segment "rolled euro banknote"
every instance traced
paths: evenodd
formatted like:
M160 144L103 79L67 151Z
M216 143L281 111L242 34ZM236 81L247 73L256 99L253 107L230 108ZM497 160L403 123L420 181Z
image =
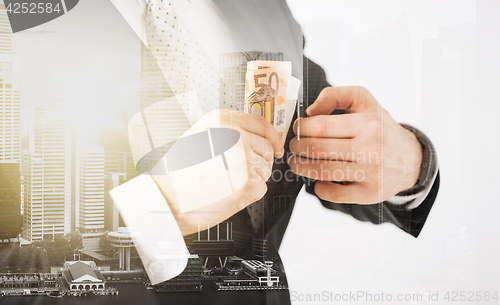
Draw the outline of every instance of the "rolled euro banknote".
M291 62L283 61L251 61L247 63L247 68L245 90L245 112L252 114L263 116L267 121L273 125L280 135L284 144L286 137L297 99L298 91L296 88L300 87L300 81L291 76L292 71Z

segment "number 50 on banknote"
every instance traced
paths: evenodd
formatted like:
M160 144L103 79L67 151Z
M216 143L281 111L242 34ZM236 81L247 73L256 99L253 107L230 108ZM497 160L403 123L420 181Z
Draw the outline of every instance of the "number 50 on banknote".
M251 61L247 63L247 68L245 90L245 112L248 113L262 116L270 123L274 126L280 135L284 144L286 136L294 111L301 82L297 79L291 76L292 67L291 62L277 61Z

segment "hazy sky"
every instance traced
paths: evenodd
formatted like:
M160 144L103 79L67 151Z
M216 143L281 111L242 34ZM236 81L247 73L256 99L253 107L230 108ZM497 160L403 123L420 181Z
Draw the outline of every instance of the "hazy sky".
M98 126L114 117L112 113L118 110L126 110L132 113L138 110L139 100L140 62L140 41L109 0L81 0L77 6L65 15L33 29L13 34L13 49L22 57L22 110L28 110L37 105L47 105L51 98L64 98L70 109L69 117L77 124L86 124ZM304 29L308 43L305 51L324 66L336 84L351 81L345 72L338 78L334 69L329 73L329 66L335 67L331 61L339 57L333 49L332 55L325 60L315 54L316 50L321 53L328 49L328 40L322 39L324 33L307 33L308 25L313 20L348 20L354 25L352 34L383 26L401 12L412 12L409 16L410 28L414 16L420 25L421 20L443 24L461 22L469 22L475 18L474 2L465 0L451 2L446 0L434 1L431 6L425 3L410 1L360 1L329 1L319 0L307 1L288 0L295 17L304 24ZM424 36L433 34L428 31ZM421 52L413 52L417 56Z
M38 105L47 105L51 98L63 98L68 104L73 119L82 122L86 120L89 124L98 125L112 117L111 113L117 110L137 111L139 103L140 58L140 41L109 0L82 0L75 8L59 18L29 30L13 34L13 48L22 58L22 110L28 110Z

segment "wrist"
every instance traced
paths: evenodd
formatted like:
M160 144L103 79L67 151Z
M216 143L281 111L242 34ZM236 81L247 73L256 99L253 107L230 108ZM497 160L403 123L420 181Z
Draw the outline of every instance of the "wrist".
M423 156L423 152L424 148L417 138L415 134L409 130L403 127L406 137L405 143L407 147L406 161L404 165L404 173L402 179L403 185L401 191L407 190L411 188L417 184L421 168Z
M398 193L387 201L392 204L408 210L418 207L423 200L424 200L431 189L438 174L438 163L437 156L433 144L427 136L419 130L409 125L401 124L401 126L412 133L416 138L422 148L422 157L417 181L413 186Z

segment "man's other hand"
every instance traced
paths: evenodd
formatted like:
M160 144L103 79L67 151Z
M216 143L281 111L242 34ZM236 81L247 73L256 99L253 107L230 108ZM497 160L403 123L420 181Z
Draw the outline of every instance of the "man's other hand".
M176 196L176 189L173 175L167 171L165 175L152 174L153 178L165 197L184 236L197 232L199 228L204 229L222 222L254 202L262 198L267 191L266 183L272 172L274 157L283 157L284 149L279 135L273 126L262 117L230 110L216 110L207 114L191 128L203 130L210 128L231 128L239 132L242 145L235 145L226 157L228 163L232 163L232 170L230 174L233 178L237 175L248 177L242 186L236 189L234 193L212 203L208 197L221 194L220 184L227 178L224 173L220 178L210 171L210 167L203 167L198 171L199 175L183 182L181 187L190 189L194 197L201 187L208 196L204 196L201 200L206 200L208 204L183 213L180 208L179 196ZM200 130L189 130L194 133ZM188 185L196 182L198 185ZM159 172L153 169L152 173Z
M294 131L297 136L290 142L290 148L293 155L289 159L290 167L295 174L318 180L315 186L315 192L322 199L339 203L373 204L381 202L402 191L411 188L417 181L422 160L422 147L414 135L393 120L389 113L382 108L369 91L362 87L329 87L322 90L315 102L306 111L308 118L300 118L294 122ZM329 115L336 109L345 109L346 113L339 115Z

